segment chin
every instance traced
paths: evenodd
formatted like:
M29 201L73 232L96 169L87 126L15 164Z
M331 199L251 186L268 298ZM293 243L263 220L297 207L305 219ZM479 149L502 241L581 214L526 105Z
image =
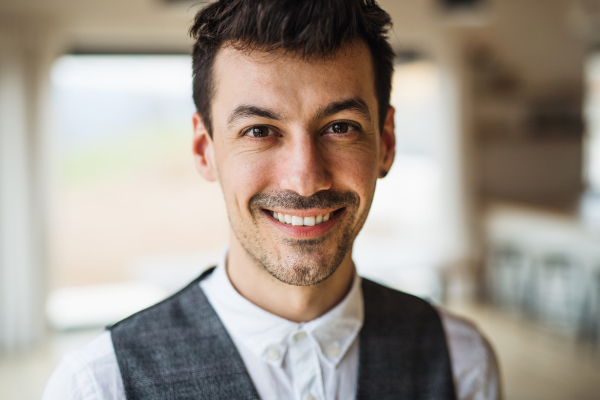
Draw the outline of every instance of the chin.
M285 251L284 255L277 256L269 254L264 254L261 258L256 260L274 277L284 283L296 286L309 286L317 284L325 280L335 273L343 261L351 247L352 240L349 234L341 238L333 248L324 249L321 242L318 246L312 243L302 243L296 246L284 246L290 248Z
M317 284L329 278L337 269L340 265L329 265L315 264L303 262L299 262L295 263L284 263L276 265L263 265L266 270L275 278L284 283L295 286L309 286Z

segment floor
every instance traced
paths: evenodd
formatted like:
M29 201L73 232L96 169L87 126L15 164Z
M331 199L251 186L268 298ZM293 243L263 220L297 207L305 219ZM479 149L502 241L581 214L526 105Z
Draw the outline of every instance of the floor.
M581 344L576 341L546 330L522 317L485 306L470 304L453 304L449 307L455 312L469 317L476 322L480 329L491 342L496 351L500 364L505 400L600 400L600 347Z
M476 321L480 328L493 344L498 355L502 374L505 400L596 400L600 398L600 348L579 344L574 341L547 331L519 317L485 306L470 304L452 304L449 308L456 313L465 315ZM46 382L53 369L62 355L70 349L80 345L96 335L100 330L90 330L64 333L51 335L46 342L30 352L18 354L0 356L0 400L29 400L40 399Z

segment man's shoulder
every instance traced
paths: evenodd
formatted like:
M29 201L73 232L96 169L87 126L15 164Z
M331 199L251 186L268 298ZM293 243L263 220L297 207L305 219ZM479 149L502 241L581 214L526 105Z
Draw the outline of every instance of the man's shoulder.
M425 313L430 315L434 314L438 316L444 331L452 360L453 368L459 373L467 369L472 369L493 363L495 366L496 360L492 347L475 323L467 318L455 314L442 306L435 305L420 297L385 286L363 278L363 289L366 295L378 298L376 312L386 314L402 313L405 318L418 318ZM374 310L364 310L368 313Z
M105 331L88 343L64 355L52 375L46 387L43 398L45 400L65 400L76 399L80 400L101 398L124 399L120 374L109 331Z
M442 307L436 307L440 315L447 339L448 346L452 361L453 374L457 385L456 389L458 398L469 398L476 392L481 399L501 399L501 392L498 362L494 351L489 341L475 323L464 317L457 315Z
M442 320L446 332L464 343L474 344L475 342L480 343L487 343L487 341L476 324L466 317L456 314L442 306L435 306Z
M67 353L63 358L76 368L89 365L102 364L114 360L114 353L111 340L111 335L110 331L104 331L93 339L80 347Z
M468 364L474 365L488 362L488 358L493 356L493 352L489 342L475 323L468 319L458 315L442 307L436 307L440 315L450 346L450 350L454 356L459 356Z
M478 398L485 399L501 399L501 391L497 359L490 343L475 323L464 317L458 316L441 306L435 305L419 297L403 292L363 279L363 288L365 295L372 298L372 307L365 308L365 318L374 313L379 315L387 321L393 320L407 322L412 324L416 321L420 322L423 317L431 317L435 315L435 319L440 321L443 329L450 358L456 393L458 399Z

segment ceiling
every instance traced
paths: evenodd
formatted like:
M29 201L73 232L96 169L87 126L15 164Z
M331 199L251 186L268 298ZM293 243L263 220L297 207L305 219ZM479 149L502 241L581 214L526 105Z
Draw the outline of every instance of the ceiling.
M389 40L397 52L415 50L436 60L460 55L462 43L479 40L487 43L511 66L522 73L524 79L544 85L550 81L580 81L581 63L586 44L582 39L574 38L567 27L570 6L582 0L480 0L486 5L481 12L453 13L442 12L440 0L378 0L379 4L392 16L395 26ZM185 0L0 0L0 32L11 24L22 31L36 28L45 35L45 28L60 37L61 52L104 52L189 53L192 43L187 33L196 12L210 1Z
M67 51L92 52L188 52L191 44L187 32L196 12L210 1L184 0L0 0L0 30L3 21L15 22L27 26L49 26L61 33L65 42ZM379 0L380 5L391 14L394 21L401 21L400 25L396 24L396 36L405 31L412 35L427 26L423 17L431 19L431 3L439 0Z
M51 27L62 35L68 51L135 51L166 52L187 52L191 43L186 33L195 14L205 2L182 1L170 2L162 0L0 0L0 20L17 21L28 26L40 26Z

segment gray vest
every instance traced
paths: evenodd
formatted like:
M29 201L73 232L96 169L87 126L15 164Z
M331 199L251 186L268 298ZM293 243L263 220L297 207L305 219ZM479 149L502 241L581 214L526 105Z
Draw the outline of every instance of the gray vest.
M209 270L173 296L110 327L114 347L127 400L234 399L259 399L250 377L237 350L226 330L198 284L198 283L213 270ZM455 400L455 395L451 367L444 331L437 311L428 303L416 297L381 286L363 278L362 285L365 309L364 325L360 333L357 399Z

